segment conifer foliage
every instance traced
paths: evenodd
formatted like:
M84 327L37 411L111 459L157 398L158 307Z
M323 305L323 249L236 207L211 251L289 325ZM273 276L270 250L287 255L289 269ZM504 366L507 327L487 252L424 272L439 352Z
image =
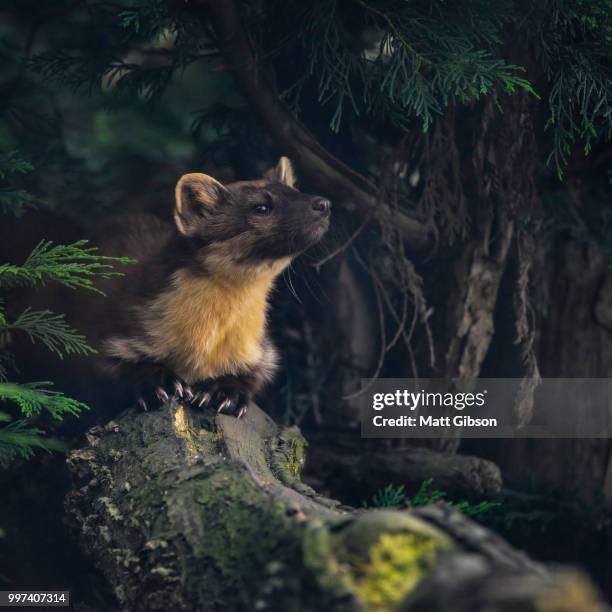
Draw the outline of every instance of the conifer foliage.
M47 415L57 422L68 416L77 416L88 407L83 403L52 389L53 382L16 383L10 381L11 374L17 366L10 355L10 341L13 334L26 334L32 342L40 342L59 358L72 354L88 355L95 352L83 335L68 325L61 313L57 314L47 310L34 310L28 307L16 319L8 320L4 302L0 300L0 408L0 467L6 467L17 457L28 459L37 449L58 450L64 448L59 441L46 437L44 431L35 425L38 416ZM129 263L128 258L113 258L96 254L96 248L86 246L88 241L82 240L69 245L53 244L49 241L40 242L22 264L0 264L0 292L19 286L38 287L52 281L72 289L81 288L99 292L93 283L95 278L107 278L121 273L113 268L114 263ZM3 182L0 188L0 204L6 212L19 215L34 204L34 199L27 191L11 187L10 176L32 171L32 166L21 158L17 152L11 151L1 157L0 178Z

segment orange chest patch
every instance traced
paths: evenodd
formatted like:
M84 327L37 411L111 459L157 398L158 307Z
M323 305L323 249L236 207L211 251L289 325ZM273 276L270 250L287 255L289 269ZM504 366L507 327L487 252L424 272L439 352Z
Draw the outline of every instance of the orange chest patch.
M262 346L265 330L268 295L274 279L273 275L256 276L245 283L218 283L204 277L200 278L181 270L175 276L172 287L155 300L150 309L145 325L148 337L158 357L170 362L178 375L189 383L229 374L236 374L261 360Z

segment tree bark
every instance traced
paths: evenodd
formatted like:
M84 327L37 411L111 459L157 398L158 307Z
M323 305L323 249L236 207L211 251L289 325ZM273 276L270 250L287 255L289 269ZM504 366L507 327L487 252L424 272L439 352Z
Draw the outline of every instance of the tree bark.
M588 580L574 571L550 571L517 552L491 532L475 524L447 506L435 506L404 512L386 510L356 511L319 495L299 479L306 444L296 428L281 429L254 405L243 420L168 405L157 411L142 414L133 410L88 433L86 447L71 452L67 460L74 484L65 501L68 520L83 548L109 582L116 599L116 609L134 611L163 610L471 610L541 610L548 601L556 611L605 610Z
M581 245L572 240L562 240L541 258L538 280L540 294L538 308L539 332L536 339L537 357L543 376L549 378L607 378L612 376L612 331L609 326L610 314L612 310L611 273L606 257L595 248ZM612 500L612 443L606 439L502 440L488 456L499 465L508 480L520 479L527 470L542 482L571 491L590 501L597 500L602 493L608 501ZM573 399L588 414L590 398L582 395Z

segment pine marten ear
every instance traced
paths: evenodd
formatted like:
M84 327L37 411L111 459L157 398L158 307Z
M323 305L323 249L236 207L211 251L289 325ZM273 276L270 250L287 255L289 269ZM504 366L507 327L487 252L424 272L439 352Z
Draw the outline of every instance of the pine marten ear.
M290 187L294 187L296 182L296 177L292 163L287 157L282 156L276 166L267 171L264 175L265 178L270 181L274 181L282 183Z
M177 228L183 235L191 235L197 228L197 221L207 214L227 196L228 191L219 181L207 175L199 173L190 173L182 176L176 185L175 192L176 201L174 217Z

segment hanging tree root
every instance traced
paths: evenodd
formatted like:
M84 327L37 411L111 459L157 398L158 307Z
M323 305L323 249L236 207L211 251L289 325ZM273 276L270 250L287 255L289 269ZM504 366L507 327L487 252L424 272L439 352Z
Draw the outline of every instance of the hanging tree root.
M605 609L587 578L573 570L551 570L533 562L493 534L447 506L439 505L408 511L354 510L321 496L300 480L305 444L297 428L280 428L254 405L242 420L168 405L157 411L142 414L132 409L114 421L89 431L85 448L72 451L67 460L74 484L65 501L68 521L86 554L93 560L110 585L120 610L138 611L279 610L406 610L431 611L516 610L594 611Z

